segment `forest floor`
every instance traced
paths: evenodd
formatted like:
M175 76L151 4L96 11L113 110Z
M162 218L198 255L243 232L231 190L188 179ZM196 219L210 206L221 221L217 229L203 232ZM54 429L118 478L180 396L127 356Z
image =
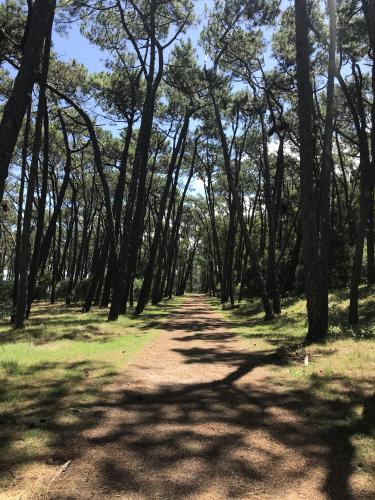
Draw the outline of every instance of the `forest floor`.
M323 345L305 348L301 345L304 312L302 300L289 300L282 315L271 323L262 321L261 315L247 306L229 311L220 311L217 300L194 295L151 310L142 320L126 319L114 327L89 316L85 325L76 325L72 316L69 329L82 339L64 338L67 329L62 328L57 342L45 342L39 345L51 353L52 358L42 351L40 362L31 364L32 376L12 359L8 344L4 347L7 358L2 364L8 386L2 389L1 399L8 409L0 452L0 465L5 472L1 499L84 499L99 498L150 499L206 498L211 499L241 498L298 499L373 499L375 487L374 390L375 351L373 323L365 318L366 328L353 331L334 321L329 341ZM42 372L47 377L48 370L64 371L44 394ZM341 316L346 305L342 296L333 300L334 319ZM82 342L86 348L78 355L71 352L74 342ZM32 321L31 330L46 313L41 310ZM13 402L6 399L10 389L16 394ZM55 359L59 350L67 356L63 361ZM13 357L17 359L17 350L22 343L15 342ZM59 314L70 316L63 307ZM365 307L373 311L373 302ZM42 325L43 332L52 326Z

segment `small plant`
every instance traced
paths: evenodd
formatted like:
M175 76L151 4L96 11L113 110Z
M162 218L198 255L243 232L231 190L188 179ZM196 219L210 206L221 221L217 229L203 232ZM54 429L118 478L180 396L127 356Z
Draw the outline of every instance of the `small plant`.
M17 360L12 360L8 361L2 361L1 363L1 367L5 370L6 374L11 375L16 375L20 372L20 368L19 364Z

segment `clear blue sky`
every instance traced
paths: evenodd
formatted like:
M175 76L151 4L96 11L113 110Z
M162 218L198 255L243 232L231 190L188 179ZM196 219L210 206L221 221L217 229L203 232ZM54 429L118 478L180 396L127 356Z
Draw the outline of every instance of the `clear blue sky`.
M105 54L96 47L90 44L86 38L81 35L78 22L71 24L68 36L61 35L55 31L53 35L54 50L56 51L60 59L67 61L74 59L78 62L84 64L90 72L97 72L105 69L104 64ZM186 36L190 37L194 45L197 46L200 32L205 21L204 16L205 4L209 10L213 4L213 0L209 0L205 2L195 0L194 5L196 18L198 22L197 26L190 27ZM201 50L198 50L198 58L203 60L201 62L203 64L204 55Z

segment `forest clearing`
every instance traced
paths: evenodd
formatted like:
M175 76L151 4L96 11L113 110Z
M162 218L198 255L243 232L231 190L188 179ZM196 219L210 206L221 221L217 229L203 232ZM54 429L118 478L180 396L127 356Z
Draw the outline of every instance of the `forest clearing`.
M224 499L374 500L375 492L375 0L28 0L0 0L0 499Z

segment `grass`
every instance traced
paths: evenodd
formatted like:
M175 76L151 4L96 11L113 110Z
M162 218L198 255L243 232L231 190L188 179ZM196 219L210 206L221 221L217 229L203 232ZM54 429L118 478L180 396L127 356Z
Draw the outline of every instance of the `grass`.
M115 323L106 321L106 311L95 308L91 313L82 314L78 307L68 307L62 304L52 305L41 303L35 306L25 329L16 331L5 321L0 322L0 469L4 468L7 472L0 480L0 489L11 480L16 469L36 460L51 460L64 461L63 457L53 456L57 449L56 442L67 432L72 432L85 416L87 426L91 425L90 418L94 418L93 409L102 389L114 378L143 346L157 336L165 318L182 299L175 298L156 307L150 306L142 317L123 316Z
M67 451L65 442L71 447L74 440L96 426L102 415L100 405L103 390L145 344L157 336L171 311L184 299L176 298L157 307L149 307L143 316L136 319L130 316L121 317L117 323L106 323L106 311L97 309L82 315L78 308L40 303L35 307L25 330L15 331L5 322L0 323L0 470L4 471L0 477L0 490L10 491L22 474L42 475L41 470L46 464L61 465L72 455L72 447ZM345 452L350 464L350 481L356 481L365 492L373 492L375 469L375 409L374 386L375 360L375 300L374 289L361 288L360 321L359 327L353 328L347 323L348 296L344 290L330 296L331 318L330 331L326 342L314 346L302 347L306 329L305 301L301 298L283 300L283 313L271 322L266 322L257 302L242 303L237 309L221 311L235 330L248 344L249 350L260 353L276 352L280 362L271 363L267 366L270 381L275 387L275 394L282 393L299 402L297 406L313 425L319 426L330 445L333 460ZM213 308L221 310L219 300L211 298L209 302ZM306 366L304 360L307 354L309 362Z
M318 425L322 430L352 450L351 466L354 470L350 481L365 482L367 491L373 491L375 486L375 289L363 287L360 294L360 324L354 327L347 322L349 300L347 291L340 291L330 295L330 327L326 342L306 347L302 345L306 332L306 307L304 298L289 298L284 300L282 314L271 321L265 321L263 313L258 302L247 302L234 309L223 308L222 313L232 325L233 330L244 338L253 352L275 351L279 362L269 366L270 381L287 394L296 395L304 404L304 410L314 425ZM218 310L222 309L218 300L210 297L209 301L212 307ZM304 364L307 355L308 365Z

